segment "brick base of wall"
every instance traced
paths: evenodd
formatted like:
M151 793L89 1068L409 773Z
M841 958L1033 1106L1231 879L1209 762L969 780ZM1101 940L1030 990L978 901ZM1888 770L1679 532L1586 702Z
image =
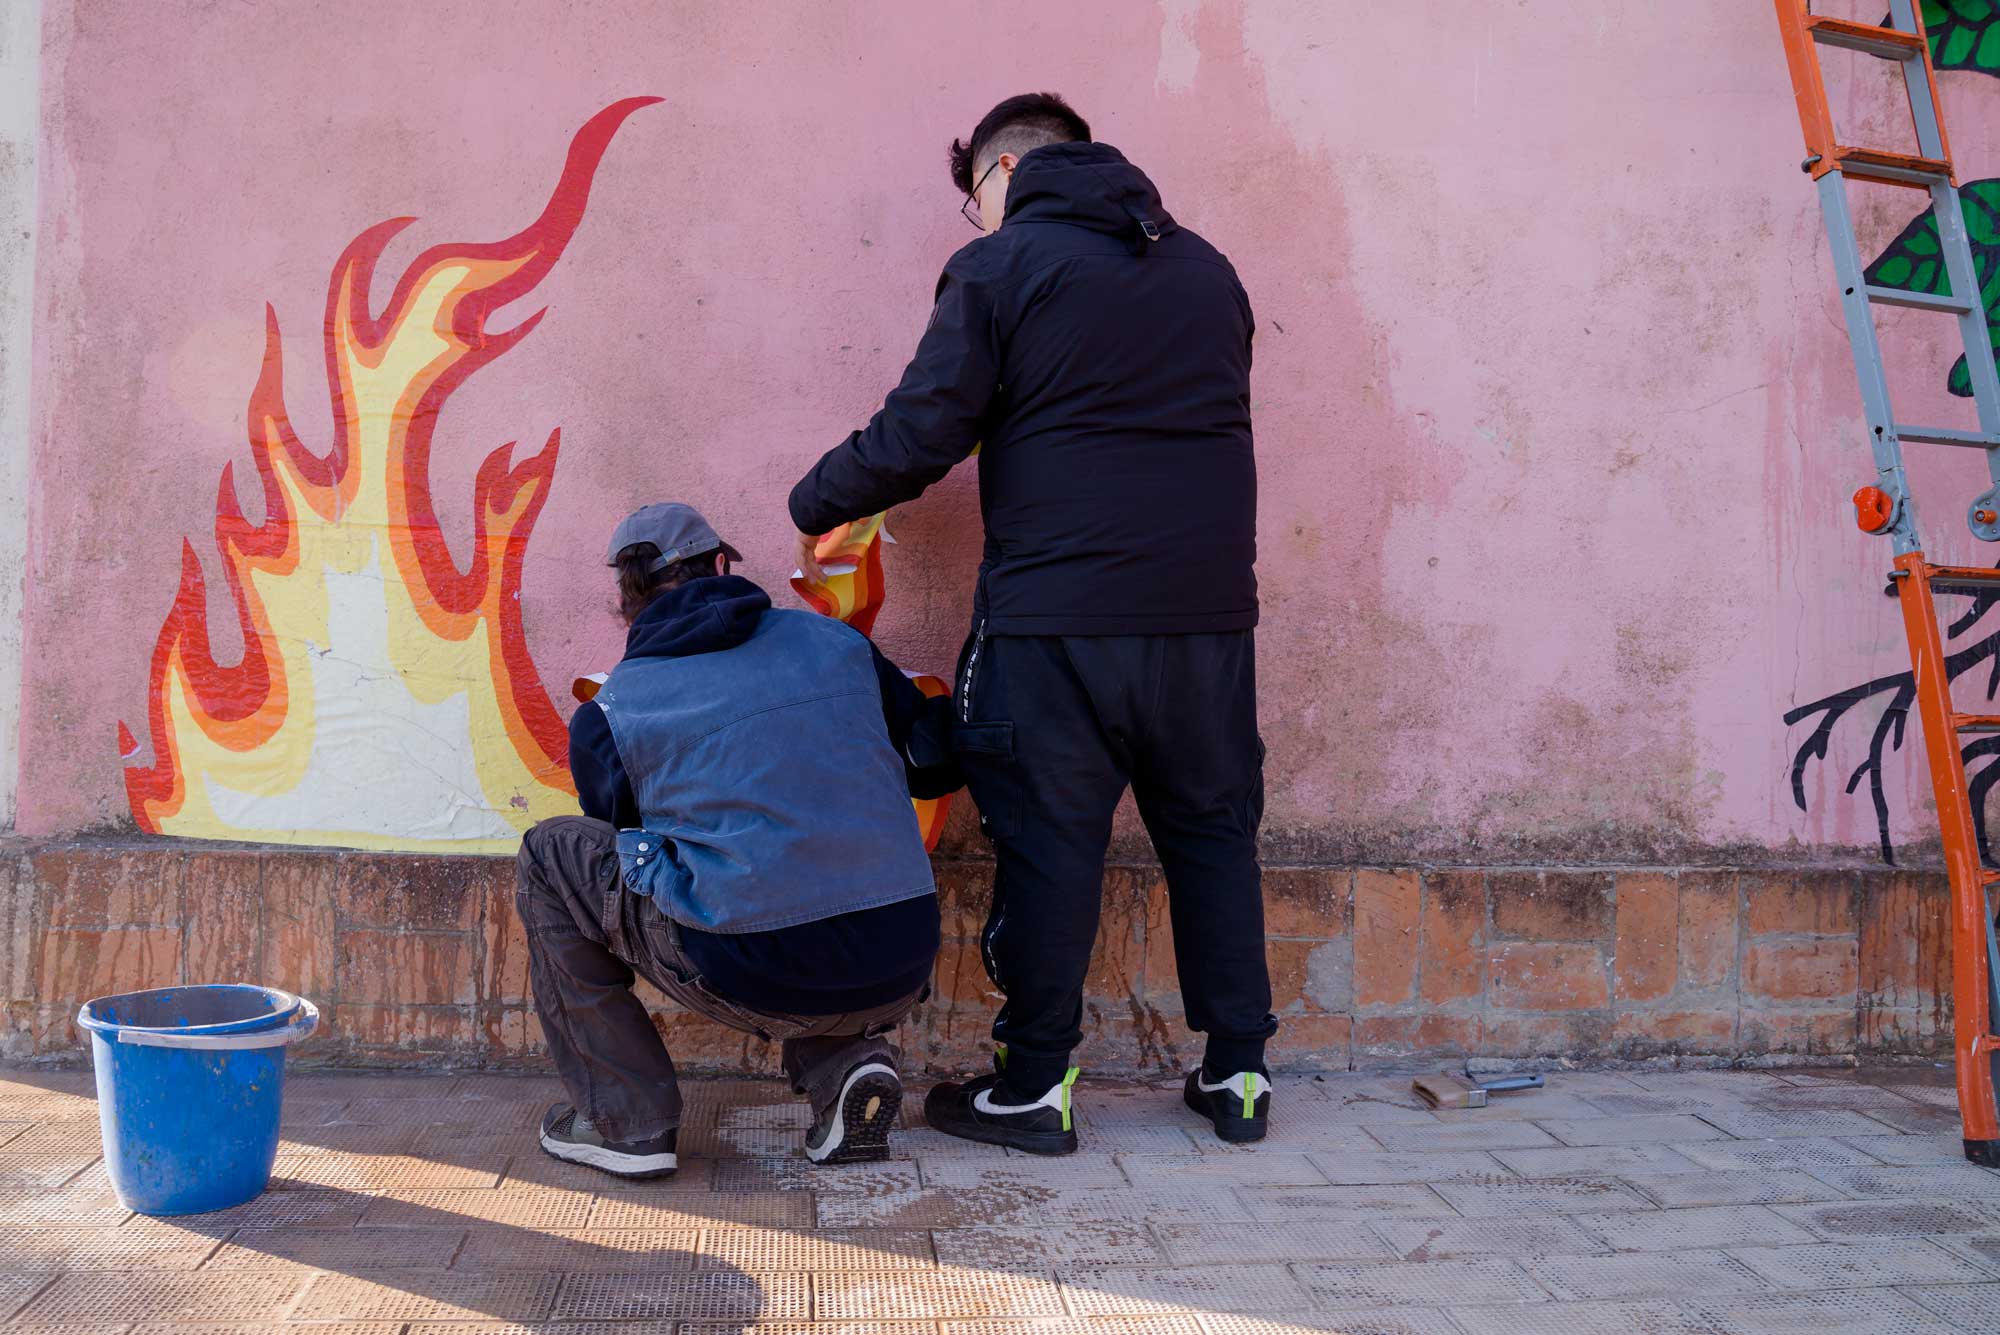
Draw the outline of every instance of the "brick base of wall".
M1841 869L1680 869L1268 868L1266 915L1279 1030L1274 1066L1342 1069L1455 1056L1591 1061L1786 1062L1939 1055L1951 1048L1949 898L1942 873ZM82 1055L72 1017L89 996L182 982L258 981L305 993L324 1008L322 1034L297 1054L304 1062L362 1066L535 1066L543 1060L542 1037L530 1004L526 944L513 908L513 863L507 859L197 846L165 840L68 844L0 843L0 1059L61 1061ZM1200 1050L1185 1028L1163 883L1156 868L1131 866L1106 873L1102 935L1088 980L1082 1062L1099 1071L1177 1069ZM901 1034L915 1065L952 1070L984 1062L998 999L982 971L977 942L990 891L990 863L953 859L938 862L946 934L931 999ZM687 1014L641 988L672 1053L689 1070L770 1071L774 1051Z

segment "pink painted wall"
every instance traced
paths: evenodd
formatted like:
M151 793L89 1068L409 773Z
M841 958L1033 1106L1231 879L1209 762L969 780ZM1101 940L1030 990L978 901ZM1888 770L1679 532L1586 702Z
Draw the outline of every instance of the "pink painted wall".
M550 308L534 335L455 395L432 459L445 532L469 535L473 468L495 444L563 431L563 455L526 563L522 601L533 657L565 708L570 677L609 664L619 641L599 563L606 527L636 503L676 495L703 506L783 598L786 490L808 462L868 416L915 343L939 266L970 237L944 172L944 145L1004 94L1053 87L1156 178L1171 209L1234 258L1260 315L1256 390L1265 625L1260 634L1273 851L1300 857L1700 857L1727 850L1872 847L1873 811L1839 792L1874 720L1850 719L1794 808L1785 709L1906 665L1894 606L1880 596L1887 546L1854 531L1845 498L1870 472L1823 239L1770 7L1723 0L1590 7L1427 0L1355 7L1308 0L842 3L495 0L272 6L48 2L20 830L60 834L129 820L114 729L144 720L147 653L174 590L183 535L207 557L218 473L251 476L242 423L270 302L283 327L292 421L315 449L328 435L318 339L327 273L350 237L387 216L419 216L383 260L384 284L428 244L505 237L540 210L574 129L617 97L660 94L612 143L580 232L524 309ZM966 470L895 516L882 642L907 667L948 669L964 626L978 538L973 476ZM1970 412L1942 392L1949 328L1911 314L1885 321L1911 416ZM1964 176L2000 176L2000 79L1949 74L1943 96ZM1953 460L1922 493L1934 553L1986 562L1962 527L1978 461ZM1906 747L1886 773L1898 837L1923 830L1922 764ZM1878 244L1908 221L1915 198L1872 191L1860 201ZM1887 122L1880 89L1838 87L1837 105L1858 123Z

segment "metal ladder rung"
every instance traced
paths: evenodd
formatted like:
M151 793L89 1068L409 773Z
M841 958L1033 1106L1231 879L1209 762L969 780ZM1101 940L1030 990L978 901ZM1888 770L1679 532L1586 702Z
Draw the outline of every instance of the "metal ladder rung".
M1806 26L1813 39L1819 44L1853 50L1894 60L1921 59L1925 42L1914 33L1825 16L1808 17Z
M1952 179L1953 168L1949 161L1896 152L1836 145L1833 151L1836 167L1848 176L1886 184L1925 187Z
M1865 290L1870 301L1878 304L1960 315L1969 314L1975 310L1971 301L1962 297L1924 293L1908 289L1870 285Z
M1893 430L1900 441L1979 448L2000 448L2000 435L1958 429L1923 427L1897 424Z
M2000 594L2000 569L1988 567L1930 566L1925 569L1932 592L1976 594Z

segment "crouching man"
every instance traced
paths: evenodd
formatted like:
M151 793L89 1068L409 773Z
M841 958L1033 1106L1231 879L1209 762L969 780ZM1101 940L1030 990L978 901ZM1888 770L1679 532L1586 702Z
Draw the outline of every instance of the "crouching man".
M815 1112L803 1148L815 1163L884 1158L902 1098L897 1052L885 1035L926 996L941 931L933 878L910 797L939 797L959 785L944 745L931 745L925 697L856 630L808 611L774 610L762 588L729 572L738 555L693 508L666 503L641 509L618 526L608 545L628 634L625 655L595 698L570 721L570 761L584 815L543 820L526 834L518 857L518 909L528 937L536 1009L570 1102L550 1108L539 1141L550 1155L633 1178L674 1172L682 1102L670 1056L631 987L636 973L692 1013L781 1044L784 1071Z

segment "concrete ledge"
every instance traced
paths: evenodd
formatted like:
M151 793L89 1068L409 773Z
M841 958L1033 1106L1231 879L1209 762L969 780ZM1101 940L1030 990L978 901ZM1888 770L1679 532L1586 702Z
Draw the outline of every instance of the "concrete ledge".
M1780 1064L1944 1055L1951 1046L1949 896L1942 872L1841 869L1337 867L1269 867L1265 908L1280 1030L1273 1063L1291 1069L1346 1069L1468 1056L1556 1061ZM148 840L60 843L0 842L0 1060L59 1063L83 1056L72 1017L93 995L184 981L259 981L311 995L325 1010L324 1033L299 1055L314 1065L529 1068L543 1061L509 859L321 851ZM1105 875L1103 928L1087 986L1083 1062L1096 1071L1174 1070L1200 1050L1183 1021L1163 882L1155 866L1113 866ZM976 942L990 896L991 863L954 857L937 863L946 928L932 998L901 1034L915 1066L954 1070L983 1061L997 998L984 974ZM646 997L677 1062L695 1071L770 1072L776 1052Z

